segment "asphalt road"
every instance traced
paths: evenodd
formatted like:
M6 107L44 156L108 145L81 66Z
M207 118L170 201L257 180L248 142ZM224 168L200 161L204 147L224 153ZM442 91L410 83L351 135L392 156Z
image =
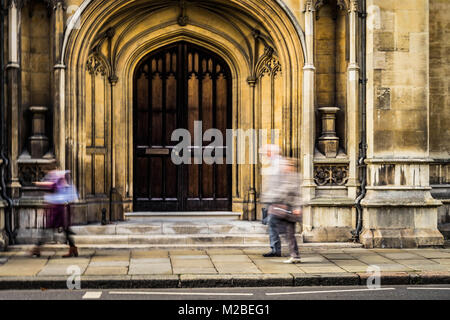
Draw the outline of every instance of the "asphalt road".
M420 300L450 300L450 285L427 285L417 286L385 286L378 289L369 289L365 286L321 287L269 287L247 288L206 288L184 289L137 289L77 290L0 290L0 300Z

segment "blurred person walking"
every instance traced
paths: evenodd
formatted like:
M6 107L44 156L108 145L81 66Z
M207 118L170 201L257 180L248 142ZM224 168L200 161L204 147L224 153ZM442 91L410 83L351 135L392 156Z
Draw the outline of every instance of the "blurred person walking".
M283 159L280 153L280 149L277 145L273 144L267 144L261 148L259 152L261 157L261 159L263 166L261 170L262 176L262 187L263 191L266 187L266 184L271 180L271 176L278 174L280 169L280 161ZM268 222L268 206L262 207L262 223L266 225Z
M300 263L300 256L297 241L295 235L295 229L296 223L301 221L301 195L300 191L301 181L300 175L297 172L293 161L288 159L281 159L279 171L275 174L267 176L265 186L262 193L261 202L268 206L268 222L271 251L262 255L265 257L281 257L281 245L280 234L285 234L289 246L290 258L285 263Z
M35 184L48 190L48 193L43 197L47 206L44 223L44 226L47 230L52 228L64 231L66 236L66 240L69 245L69 253L63 256L64 258L78 256L78 250L70 236L72 234L69 228L71 215L70 208L70 203L78 200L78 195L76 189L71 180L70 171L60 170L52 170L45 176L44 181ZM36 246L32 250L31 255L39 257L40 255L40 247L42 244L42 240L39 240Z

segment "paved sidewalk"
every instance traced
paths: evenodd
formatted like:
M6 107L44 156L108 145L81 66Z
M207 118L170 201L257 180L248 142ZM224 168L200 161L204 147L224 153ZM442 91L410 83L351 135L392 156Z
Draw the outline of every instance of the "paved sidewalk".
M0 289L13 288L61 288L66 287L69 266L77 266L81 273L82 287L87 288L107 287L111 288L126 287L194 287L239 286L346 285L365 284L368 276L368 266L374 266L380 270L384 283L395 284L436 283L450 283L450 248L424 249L373 249L351 248L336 249L318 248L302 248L301 253L301 264L283 264L287 257L275 258L265 258L260 255L268 250L257 249L155 250L104 250L80 249L80 256L76 258L61 258L67 251L60 248L53 250L46 249L40 258L33 258L25 251L0 252Z

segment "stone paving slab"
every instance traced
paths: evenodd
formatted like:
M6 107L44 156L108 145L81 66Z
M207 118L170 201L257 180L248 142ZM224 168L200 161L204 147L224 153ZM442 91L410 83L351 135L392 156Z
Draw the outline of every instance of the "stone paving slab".
M440 264L445 265L450 265L450 259L432 259L432 261L433 261Z
M379 252L380 254L381 255L387 258L393 260L391 259L397 260L402 259L404 260L409 259L413 260L422 258L422 256L415 254L407 252Z
M381 272L393 272L410 271L414 271L414 269L410 267L402 265L403 264L392 263L394 264L381 264L377 265L379 268Z
M347 272L366 272L369 265L366 264L358 260L332 260L336 265Z
M89 266L85 272L82 274L87 275L124 275L128 274L128 267L123 267L109 266L101 267Z
M204 268L198 267L189 268L181 267L173 267L173 274L216 274L218 273L216 269L214 268L202 267Z
M130 262L128 260L124 261L119 260L115 261L91 261L89 265L91 267L128 267Z
M446 252L439 250L421 250L413 253L417 253L416 254L429 259L450 259L450 252Z
M286 259L275 259L267 260L263 259L253 259L253 262L262 273L285 273L283 274L290 273L305 273L295 264L285 264L282 262Z
M238 255L210 255L211 260L215 263L216 262L233 262L238 264L240 263L247 262L251 262L250 258L246 255L240 254L236 254Z
M236 255L240 255L244 254L244 250L238 249L224 249L219 248L215 249L210 249L206 250L207 254L211 256L212 255L230 255L228 256Z
M131 255L132 258L164 258L169 256L169 252L166 250L132 250Z
M324 273L345 273L346 271L336 265L332 264L328 265L318 264L311 264L308 266L303 264L299 264L298 266L303 272L311 274Z
M331 260L352 260L355 258L351 255L346 253L326 253L322 254L326 259Z
M168 263L153 263L151 264L130 264L128 274L133 275L138 275L159 274L172 274L172 266Z
M54 264L52 265L48 264L36 275L39 276L67 276L71 274L72 274L70 267L74 265L58 264ZM76 266L79 267L81 274L84 273L88 265L87 263L83 264L78 263Z
M369 255L361 255L353 254L352 256L356 259L368 264L377 264L375 265L382 264L392 264L395 262L394 261L384 257L380 255L371 254Z
M130 261L130 265L135 264L162 264L167 263L165 264L170 264L170 258L131 258Z
M70 258L61 258L55 257L48 260L47 266L50 265L74 265L87 264L90 262L90 258L82 257L75 257L68 259Z
M169 252L170 256L179 255L204 255L207 253L203 250L193 249L182 250L184 249L179 249L177 250L170 250Z

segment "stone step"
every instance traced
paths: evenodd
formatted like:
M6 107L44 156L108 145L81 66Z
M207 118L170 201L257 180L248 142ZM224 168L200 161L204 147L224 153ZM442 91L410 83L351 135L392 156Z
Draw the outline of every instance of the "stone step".
M167 248L269 248L269 242L268 227L257 221L230 220L214 219L203 221L193 220L176 221L169 219L157 219L150 222L116 222L105 225L96 224L76 226L72 226L73 238L77 246L95 249L107 248L111 249L154 248L162 249ZM327 248L338 248L361 247L361 244L345 243L326 244ZM303 239L298 228L296 236L299 244L303 244ZM311 248L317 245L311 242ZM281 241L285 243L284 236Z
M196 235L166 235L161 235L78 235L72 236L76 244L109 245L115 245L119 244L124 245L130 245L141 244L166 246L175 245L205 245L207 246L211 244L220 245L246 245L250 244L265 245L269 245L269 239L268 234L218 234ZM298 242L302 243L302 236L297 233L297 238Z
M95 224L91 225L72 226L71 230L77 235L164 235L183 234L187 235L208 234L224 234L247 233L251 234L258 233L267 233L267 226L259 222L241 221L237 220L233 221L211 220L206 222L201 222L175 221L166 220L162 221L155 221L144 223L119 222L106 225Z
M181 221L185 221L200 220L198 221L215 220L219 219L222 220L239 220L241 216L241 212L225 211L195 211L183 212L179 211L175 212L170 212L153 211L149 212L129 212L125 213L125 219L128 221L153 221L161 219L168 220Z
M168 219L143 223L141 222L116 222L111 224L105 225L96 224L92 225L72 226L71 230L74 234L72 237L77 245L98 246L135 246L146 245L160 248L182 246L222 247L233 246L239 247L254 246L267 247L269 242L268 227L257 221L225 220L218 219L203 221L175 221ZM302 236L297 234L298 243L302 243Z
M100 250L130 250L137 249L141 250L164 249L170 250L171 249L210 249L214 248L227 249L268 249L268 242L263 244L182 244L174 244L170 245L154 244L77 244L77 247L81 249ZM324 250L333 249L363 248L361 244L348 242L343 243L337 242L329 243L298 243L300 250L313 249L311 250L324 249ZM43 244L40 248L44 251L67 250L67 244ZM8 251L17 251L28 252L35 245L24 244L19 245L12 245L8 246ZM283 243L285 249L286 248L283 238L282 243Z

